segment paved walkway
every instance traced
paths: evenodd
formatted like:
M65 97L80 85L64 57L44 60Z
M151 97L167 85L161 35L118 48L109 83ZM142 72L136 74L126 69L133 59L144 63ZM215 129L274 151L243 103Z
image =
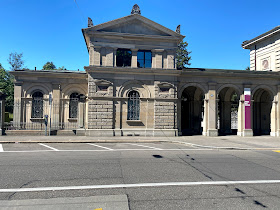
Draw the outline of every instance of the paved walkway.
M170 137L146 137L134 136L112 137L100 137L78 136L0 136L0 143L42 143L46 142L50 143L65 143L72 142L70 143L91 142L178 142L195 146L208 148L225 149L280 149L280 137L262 136L250 137L228 136L211 137L199 136L192 136Z

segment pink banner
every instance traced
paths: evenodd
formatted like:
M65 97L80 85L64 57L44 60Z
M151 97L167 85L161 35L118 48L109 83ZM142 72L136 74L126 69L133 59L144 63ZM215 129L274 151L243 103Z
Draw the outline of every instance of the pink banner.
M245 102L244 100L245 110L245 129L251 129L251 93L250 88L245 88L244 90Z

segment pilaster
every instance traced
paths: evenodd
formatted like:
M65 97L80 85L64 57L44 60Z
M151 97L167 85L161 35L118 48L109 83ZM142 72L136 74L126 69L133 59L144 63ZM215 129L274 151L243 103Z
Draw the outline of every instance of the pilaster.
M218 136L217 123L217 104L216 97L217 99L216 92L216 83L209 83L208 99L208 125L207 136Z
M96 66L100 66L100 51L101 47L99 46L93 46L93 56L92 63L93 61L92 65Z
M164 49L156 49L152 50L152 56L153 54L152 61L152 68L162 69L163 67L163 55Z
M59 122L60 106L60 84L52 84L53 91L52 92L53 101L52 104L53 108L52 109L52 127L57 128L59 127Z
M167 69L175 69L175 51L173 50L168 50L167 53Z
M106 50L106 61L105 66L109 66L110 67L114 66L114 49L109 47L107 47Z
M22 103L22 82L16 82L14 85L14 103L13 120L13 126L17 128L20 128L22 116L22 107L21 109Z
M131 49L132 52L131 65L132 68L137 68L137 55L138 49Z

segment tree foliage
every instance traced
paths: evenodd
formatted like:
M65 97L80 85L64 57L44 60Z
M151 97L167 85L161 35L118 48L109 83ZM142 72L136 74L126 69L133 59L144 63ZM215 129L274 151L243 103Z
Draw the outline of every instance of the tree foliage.
M11 113L13 112L13 108L14 92L14 85L13 83L14 79L13 75L12 75L2 67L1 63L0 66L0 91L4 93L6 96L5 109L6 111Z
M58 70L68 70L63 66L61 67L59 67Z
M21 53L17 54L19 53L13 52L15 53L10 53L9 56L8 61L11 66L10 68L12 71L16 70L20 70L22 69L24 65L24 61L22 60L23 54Z
M43 70L52 70L56 69L56 66L52 63L54 62L48 62L43 66Z
M188 43L183 41L181 41L178 46L176 53L177 65L177 69L180 69L187 68L187 66L191 65L190 60L191 60L191 56L188 55L192 52L187 50Z

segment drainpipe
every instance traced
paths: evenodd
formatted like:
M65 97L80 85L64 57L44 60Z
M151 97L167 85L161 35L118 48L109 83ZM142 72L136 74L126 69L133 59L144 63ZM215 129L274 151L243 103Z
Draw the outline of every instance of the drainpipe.
M256 70L257 65L256 58L256 44L255 46L255 72Z

